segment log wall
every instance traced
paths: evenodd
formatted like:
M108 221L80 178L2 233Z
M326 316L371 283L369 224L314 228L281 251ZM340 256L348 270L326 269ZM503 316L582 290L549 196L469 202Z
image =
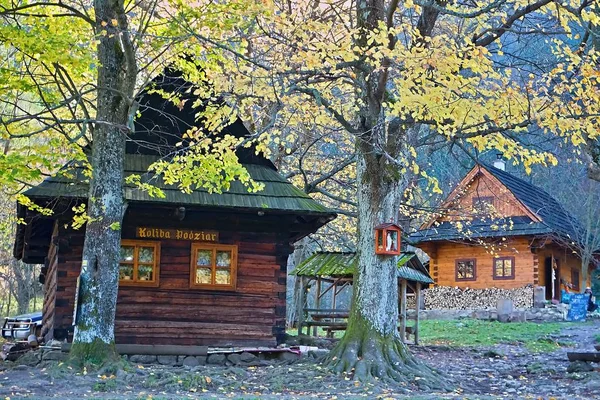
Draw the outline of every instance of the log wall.
M80 271L84 234L83 230L76 231L70 228L68 222L57 220L55 226L47 259L48 269L45 284L45 297L43 311L43 325L42 332L47 339L53 338L59 340L63 340L72 336L72 327L73 307L77 278Z
M56 295L57 265L58 260L57 253L57 247L54 243L55 239L57 236L57 226L55 225L48 254L45 260L44 270L45 274L44 289L44 300L42 314L42 327L41 334L47 341L53 337L54 319L54 314Z
M164 240L160 242L160 284L159 288L122 286L119 290L115 327L116 343L230 346L275 346L285 333L285 303L287 258L293 249L282 236L275 233L252 233L236 224L239 229L235 231L219 230L219 244L234 244L238 246L237 285L236 291L222 291L194 289L189 288L191 252L191 241ZM62 339L71 328L76 282L80 269L84 231L63 230L56 233L58 246L53 246L49 254L58 253L53 262L57 284L53 284L51 279L47 279L45 309L55 309L44 322L49 332L53 329L55 339ZM123 239L135 239L135 226L140 225L133 222L123 227ZM202 226L193 226L197 230L208 229ZM260 226L254 224L252 228L259 230Z
M477 288L481 289L494 287L507 289L518 288L534 283L534 254L530 251L528 238L516 238L510 238L501 245L497 245L487 249L482 246L464 243L445 242L425 243L419 246L430 256L430 267L435 284L442 286L457 286L463 288ZM515 279L493 279L493 258L498 257L506 257L508 256L515 257ZM456 263L457 259L476 259L476 279L471 281L456 281Z

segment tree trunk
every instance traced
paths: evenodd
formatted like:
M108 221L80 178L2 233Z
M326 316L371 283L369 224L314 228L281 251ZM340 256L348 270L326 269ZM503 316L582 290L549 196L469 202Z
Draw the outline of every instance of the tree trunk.
M35 278L35 266L33 265L25 264L13 258L9 265L7 273L2 275L7 285L8 305L7 313L12 314L11 307L12 296L16 300L17 306L16 314L24 314L28 312L30 308L30 301L35 295L35 286L37 282Z
M397 256L376 255L374 228L378 224L397 220L406 181L405 171L410 170L405 155L409 141L409 134L413 129L387 118L383 105L389 77L389 62L384 60L377 66L366 63L356 70L357 77L365 90L360 92L358 134L356 142L357 150L358 252L358 268L354 275L352 307L345 335L328 357L327 363L334 371L354 374L354 379L365 380L376 378L398 382L415 383L432 388L445 388L445 384L439 375L413 357L400 339L397 328L398 320L398 295ZM357 38L357 46L365 51L369 48L368 35L386 21L385 13L389 5L383 0L364 0L357 3L357 25L364 33ZM393 39L389 46L395 45Z
M125 142L128 131L127 123L131 110L133 92L137 71L127 30L127 20L122 0L94 0L97 34L106 29L106 34L99 34L98 57L98 86L97 115L92 137L92 151L91 164L93 169L88 202L88 220L86 229L80 278L79 306L73 343L71 350L71 358L81 363L101 364L117 357L114 345L114 326L118 286L118 275L121 233L120 228L124 211L123 190L122 186L124 162Z
M414 382L431 387L444 387L440 377L426 366L415 359L400 340L397 328L398 320L398 299L397 256L376 255L374 247L375 239L374 228L377 224L396 220L399 203L402 193L399 179L391 179L373 165L369 166L363 154L359 153L357 166L358 198L358 240L357 249L359 260L359 265L354 277L354 287L352 307L347 330L343 338L331 353L327 361L334 371L339 372L353 373L356 380L370 380L371 378L390 379L397 382Z
M290 269L288 264L288 288L294 287L289 299L287 307L287 318L286 325L291 329L298 321L298 312L301 308L298 303L303 297L301 291L301 282L302 278L289 274L302 262L307 258L309 246L308 246L308 238L304 238L296 244L294 251L289 257L292 269Z
M24 314L29 311L30 303L32 296L32 292L35 281L31 281L27 270L30 266L22 263L16 260L11 264L16 283L16 288L15 295L17 303L17 314Z

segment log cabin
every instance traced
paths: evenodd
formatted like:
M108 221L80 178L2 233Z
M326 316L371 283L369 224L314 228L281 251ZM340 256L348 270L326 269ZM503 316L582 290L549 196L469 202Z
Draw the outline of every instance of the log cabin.
M436 285L479 289L495 287L509 289L532 285L545 287L546 300L560 300L561 290L567 286L574 291L582 291L582 262L578 254L581 248L578 242L581 231L579 222L547 192L505 171L505 163L498 159L493 166L481 163L474 166L441 205L438 213L411 235L411 241L430 257L430 271ZM588 269L588 283L590 279L591 265Z
M238 158L254 180L265 185L263 190L251 193L239 182L233 181L229 189L220 194L197 188L188 194L149 172L148 167L159 158L167 158L184 147L177 143L186 141L184 133L195 124L197 109L192 108L191 87L179 74L168 71L153 81L153 86L181 96L183 101L177 105L148 90L139 95L140 115L136 120L134 133L126 140L125 177L135 174L163 190L165 198L153 197L124 181L124 195L127 206L121 227L122 235L118 296L115 327L115 340L118 345L259 346L275 346L284 336L286 305L286 269L288 256L293 250L293 243L335 218L335 214L312 199L281 176L273 164L251 147L237 149ZM18 204L17 213L27 224L18 226L13 255L27 263L44 263L41 279L45 288L42 335L47 340L71 341L78 278L81 267L85 228L72 228L73 208L87 202L88 184L83 165L70 161L63 172L26 191L26 195L36 204L54 211L48 216ZM243 138L250 133L239 118L221 132Z

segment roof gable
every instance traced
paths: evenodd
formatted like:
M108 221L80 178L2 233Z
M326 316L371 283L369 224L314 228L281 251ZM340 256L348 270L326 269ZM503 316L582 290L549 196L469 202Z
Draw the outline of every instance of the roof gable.
M578 221L557 202L550 194L538 187L505 171L480 162L472 168L440 206L446 213L434 217L421 226L420 230L410 236L413 241L455 240L465 237L465 233L459 231L451 221L472 220L468 228L470 238L530 235L546 235L553 234L575 240L580 227ZM472 201L474 193L494 196L496 213L492 218L479 218L472 212L466 215L465 210L472 210L473 206ZM462 202L462 213L456 212L452 215L449 211Z
M432 217L429 221L422 225L421 229L431 228L436 222L440 223L455 220L463 220L467 218L476 216L473 211L475 201L476 198L493 200L494 215L504 218L515 217L527 217L536 222L540 222L541 218L530 208L506 185L493 174L484 166L480 164L476 164L465 176L442 203L439 208L442 210L442 214Z
M286 180L277 171L275 166L262 153L258 154L253 146L241 146L235 151L239 161L246 169L253 180L264 184L264 190L250 193L241 182L235 181L222 193L211 193L201 188L195 188L188 195L174 185L166 185L161 177L147 170L157 160L167 160L192 143L184 134L193 127L202 129L202 121L197 121L197 113L207 106L220 100L206 99L196 93L194 85L184 79L181 72L168 68L152 80L136 99L139 105L139 114L134 123L134 131L127 136L123 176L140 175L143 181L159 188L164 192L165 198L154 197L132 185L123 184L125 200L134 202L161 203L208 207L220 207L282 211L300 214L325 214L327 220L332 220L335 214ZM60 198L87 199L89 184L83 166L75 162L70 162L55 176L28 190L24 194L32 198L51 199ZM238 118L213 136L232 135L239 138L249 137L250 133L241 120ZM179 107L173 101L167 100L158 91L163 91L180 99ZM195 102L201 103L196 107Z
M507 172L489 165L483 164L483 167L513 193L515 197L538 217L540 221L557 233L562 235L566 235L574 239L577 237L577 231L581 229L580 224L575 217L568 212L557 200L544 190Z
M128 135L126 145L126 154L139 154L168 156L173 154L175 149L179 151L190 144L191 138L186 138L184 134L192 128L202 130L202 121L197 119L198 114L206 109L207 105L224 103L213 98L206 98L196 93L202 90L184 79L181 72L167 68L161 74L154 78L136 98L139 115L134 122L134 131ZM256 151L256 147L252 145L248 147L241 146L236 151L236 155L242 164L259 164L275 169L271 161ZM239 138L245 138L252 135L240 118L236 119L217 133L210 136L219 137L229 135ZM176 98L176 100L167 100L157 91L162 91Z

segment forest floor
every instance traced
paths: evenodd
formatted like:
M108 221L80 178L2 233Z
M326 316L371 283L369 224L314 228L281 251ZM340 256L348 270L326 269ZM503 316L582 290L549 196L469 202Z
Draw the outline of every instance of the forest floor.
M0 362L0 400L31 399L88 399L169 400L195 398L268 399L455 399L512 399L516 398L549 399L600 398L600 372L568 372L569 363L566 356L567 351L593 351L595 342L600 331L600 321L578 324L505 324L464 320L460 321L431 321L425 324L423 341L429 344L410 347L416 356L442 373L455 389L451 392L440 393L418 385L419 381L406 385L393 385L377 382L366 384L355 382L349 377L333 375L313 360L304 358L298 361L278 362L263 361L263 366L242 367L230 366L201 366L190 368L131 364L114 374L76 371L61 363L47 362L44 366L30 367Z

